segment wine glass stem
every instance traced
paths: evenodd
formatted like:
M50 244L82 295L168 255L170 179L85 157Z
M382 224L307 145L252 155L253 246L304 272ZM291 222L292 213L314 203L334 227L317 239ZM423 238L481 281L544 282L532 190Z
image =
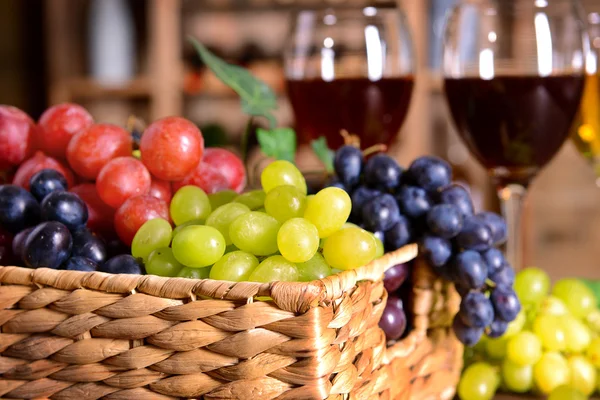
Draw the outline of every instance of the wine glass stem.
M524 186L517 184L510 184L498 189L498 195L501 202L502 210L504 216L507 222L508 232L508 236L506 248L506 255L507 259L516 271L520 270L524 267L523 252L523 239L521 221L524 198L527 190Z

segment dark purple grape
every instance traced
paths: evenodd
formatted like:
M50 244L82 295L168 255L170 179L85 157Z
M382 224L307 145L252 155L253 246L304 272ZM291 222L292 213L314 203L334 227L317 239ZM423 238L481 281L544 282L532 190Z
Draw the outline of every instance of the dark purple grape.
M38 268L43 267L56 269L70 257L72 246L72 238L68 228L63 224L55 221L45 222L40 224L31 231L27 237L23 246L22 255L25 266L32 268Z
M381 231L375 231L374 233L373 231L373 235L383 243L385 243L385 233Z
M35 228L28 228L18 233L13 239L12 246L12 253L19 263L23 263L23 250L25 242L28 236L33 230Z
M383 330L386 336L387 340L397 340L401 338L406 328L407 322L405 313L403 307L403 303L400 298L390 295L388 298L387 303L379 323L379 327Z
M491 232L485 223L481 220L474 216L470 216L464 219L463 226L461 232L456 236L455 241L458 247L465 250L474 250L482 252L488 250L492 244L492 236Z
M97 270L98 266L96 263L91 260L84 257L75 256L68 259L64 264L62 269L66 270L77 271L84 271L89 272Z
M86 228L83 228L73 233L73 246L72 255L86 258L99 265L103 263L108 259L106 247L104 243L101 239L94 235Z
M456 206L464 217L474 214L474 207L469 193L466 188L459 184L454 183L446 187L441 190L439 196L439 202L443 204L450 204Z
M7 266L13 264L13 260L14 258L10 248L7 246L2 245L4 246L0 246L0 266Z
M336 187L348 192L348 190L346 186L341 182L337 176L332 176L328 181L326 185L326 187Z
M513 285L515 281L515 272L509 264L505 262L501 268L490 274L488 274L488 278L497 285L504 285L509 287Z
M410 265L406 263L404 264L398 264L387 270L384 275L384 286L388 293L392 293L399 289L401 285L405 282L410 272Z
M385 245L386 251L393 251L398 249L410 243L413 239L412 227L409 219L402 215L398 215L398 220L390 229L385 232Z
M479 292L471 291L462 299L458 315L459 315L465 325L477 328L484 328L493 323L494 317L494 310L490 301L483 293Z
M138 275L143 273L142 267L137 259L132 256L128 254L123 254L114 257L108 260L98 268L98 271L115 274L138 274Z
M412 181L414 182L420 187L430 192L434 192L441 188L450 184L451 183L452 173L450 165L445 161L437 157L429 156L425 156L417 159L410 165L408 172Z
M491 275L499 271L506 262L503 253L499 250L495 248L491 248L481 253L482 257L486 263L488 267L488 275Z
M386 191L397 188L399 185L403 170L398 164L396 160L385 154L380 153L370 158L367 162L364 169L364 178L367 185L371 187Z
M508 328L508 323L499 319L495 319L489 327L487 327L486 331L486 335L490 338L495 339L500 337L504 335Z
M382 194L380 191L363 186L361 186L354 190L351 196L352 206L352 211L351 211L353 219L356 223L360 222L362 217L361 215L362 209L365 203L374 198Z
M483 328L476 328L470 327L463 323L461 318L457 315L454 319L453 324L453 330L458 340L468 347L473 346L478 343L480 339L483 334L484 330Z
M517 296L511 286L497 285L491 293L490 299L493 305L497 318L498 318L506 322L511 322L516 318L521 309L521 306Z
M420 253L432 267L440 267L445 266L452 256L452 245L449 240L432 235L426 235L421 240L419 246Z
M412 218L419 218L427 214L433 205L433 202L425 189L414 186L402 186L396 194L396 199L400 208L402 213Z
M43 221L55 221L60 222L66 226L71 230L74 231L85 226L88 219L88 210L86 205L80 197L73 193L67 192L52 192L44 199L41 205L41 216Z
M487 266L479 253L474 251L469 250L458 253L452 262L453 274L456 278L458 283L465 288L478 289L482 288L484 286L487 276Z
M107 239L105 242L107 254L107 259L109 259L119 255L126 254L131 254L131 249L127 246L120 240L117 238L113 238L111 239Z
M51 169L44 169L33 175L30 181L30 191L35 198L40 202L49 194L56 191L68 191L68 185L64 176L58 171Z
M335 154L334 163L334 168L337 176L342 184L350 188L356 186L360 181L363 164L363 155L360 149L356 147L348 145L345 145L338 149Z
M495 213L491 212L481 212L475 216L480 220L487 226L491 233L493 245L497 246L501 245L505 243L507 239L507 226L505 220L499 215Z
M39 221L40 211L40 207L33 195L21 187L14 185L0 185L0 228L4 229L12 233L17 233L29 227L36 225Z
M362 208L362 220L366 227L371 231L386 231L392 228L392 226L398 222L400 214L396 201L392 195L388 194L383 194L366 202Z
M450 239L458 235L461 231L463 223L463 218L458 208L452 205L446 204L440 204L431 208L427 215L427 224L431 232L436 235L443 238Z

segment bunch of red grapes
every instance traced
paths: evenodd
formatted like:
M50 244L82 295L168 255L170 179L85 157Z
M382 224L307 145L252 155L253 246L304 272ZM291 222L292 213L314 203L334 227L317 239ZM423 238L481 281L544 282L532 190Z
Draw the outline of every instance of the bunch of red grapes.
M26 236L45 224L43 233L51 233L58 242L70 244L61 248L68 257L83 253L78 249L83 246L102 248L93 255L86 253L95 263L106 263L108 255L129 254L129 247L136 232L147 221L156 217L170 220L169 205L173 193L183 186L195 184L209 194L227 190L242 192L246 184L246 173L242 161L230 151L218 148L205 148L202 133L192 122L180 117L169 117L155 121L145 129L139 143L135 143L131 133L117 125L96 123L88 111L76 104L60 104L47 109L36 124L25 112L10 106L0 106L0 249L0 265L16 264L36 267L35 262L28 262L22 257ZM59 256L56 267L65 268L65 256ZM137 158L132 155L137 148L142 157Z

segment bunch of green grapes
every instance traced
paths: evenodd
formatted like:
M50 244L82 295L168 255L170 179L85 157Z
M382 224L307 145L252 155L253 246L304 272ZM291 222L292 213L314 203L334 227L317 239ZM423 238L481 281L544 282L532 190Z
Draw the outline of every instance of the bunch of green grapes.
M351 209L351 199L344 190L332 187L324 189L312 196L307 196L307 187L304 177L294 165L286 161L275 161L266 167L261 176L262 189L238 195L230 190L207 195L200 187L184 186L175 193L170 204L170 216L175 225L173 230L170 221L158 218L148 221L139 229L132 243L132 255L144 262L146 273L170 277L207 278L237 282L242 281L266 282L277 281L309 281L323 278L337 271L351 269L367 264L383 254L383 244L371 233L347 222Z
M504 335L497 339L484 338L475 347L465 350L465 368L458 387L459 398L463 400L491 400L497 390L519 393L530 393L547 396L553 400L575 400L586 399L600 388L598 373L600 366L600 344L597 301L592 291L578 279L562 279L551 288L549 276L542 270L537 268L528 268L516 275L515 290L524 307L516 320L512 322Z

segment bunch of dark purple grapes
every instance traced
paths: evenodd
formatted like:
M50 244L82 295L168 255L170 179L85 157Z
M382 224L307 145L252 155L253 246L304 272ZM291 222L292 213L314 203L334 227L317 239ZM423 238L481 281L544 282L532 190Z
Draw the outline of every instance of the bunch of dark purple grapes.
M520 310L520 304L513 289L514 271L497 247L506 242L507 228L502 216L489 212L475 213L469 193L463 186L452 182L452 172L449 163L436 157L427 156L416 159L406 171L391 157L382 153L373 156L366 160L359 148L347 145L340 148L335 155L334 164L336 175L329 185L342 188L350 194L352 201L351 221L372 232L383 241L387 253L410 243L419 243L419 256L427 262L438 275L454 283L462 299L460 310L453 323L453 329L458 339L466 345L475 345L484 333L491 337L499 337L506 331L508 323L515 319ZM398 310L402 311L402 301L393 294L401 285L408 275L407 266L396 266L386 276L386 286L391 294L380 325L390 340L399 338L396 321L405 326L407 321L398 316ZM395 279L393 284L388 283L390 279Z
M143 270L139 262L125 250L117 247L107 246L105 242L87 229L88 211L87 205L78 195L67 191L67 181L63 175L53 169L46 169L34 174L30 181L30 191L16 185L0 185L0 237L3 241L0 251L0 265L14 264L30 268L47 268L86 271L99 271L113 273L141 274Z

